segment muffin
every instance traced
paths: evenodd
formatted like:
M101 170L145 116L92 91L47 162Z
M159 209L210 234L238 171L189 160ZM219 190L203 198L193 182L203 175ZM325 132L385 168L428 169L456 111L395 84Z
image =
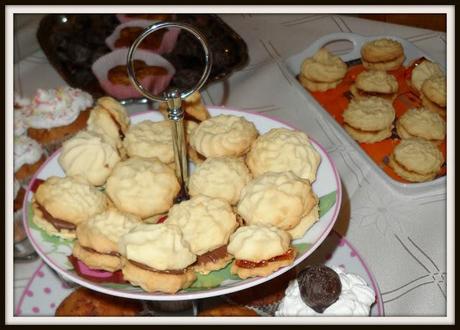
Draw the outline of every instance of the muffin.
M133 214L143 219L166 213L171 207L180 189L179 183L173 170L156 158L148 158L133 157L116 164L106 183L106 192L114 204L119 210Z
M305 59L302 63L299 78L300 83L308 90L314 92L320 91L321 92L337 87L341 83L347 72L347 65L343 62L341 58L332 54L325 48L321 48L310 58Z
M400 42L392 39L383 38L381 39L373 40L365 43L361 49L361 55L363 66L369 70L378 70L389 71L398 69L403 63L405 59L404 50Z
M92 217L78 226L76 232L76 240L74 244L72 254L78 259L91 269L102 270L113 272L122 269L121 256L119 252L118 242L121 236L127 233L133 228L141 222L140 218L130 214L119 211L114 208L110 208L105 211Z
M260 225L250 225L238 228L235 233L232 234L227 248L228 252L234 256L235 260L231 268L231 273L236 275L242 279L259 276L267 276L281 268L292 264L295 258L296 250L290 245L291 237L287 232L274 227L268 227Z
M63 177L51 176L44 181L38 188L32 200L33 218L33 222L49 234L67 239L75 239L76 231L77 226L94 216L105 211L109 205L109 201L105 194L86 182L83 178L77 177Z
M60 165L67 176L74 176L78 175L84 178L91 184L95 186L99 186L104 185L107 179L111 173L115 165L119 162L121 158L116 148L110 144L104 141L103 137L96 133L83 130L68 140L63 143L62 149L58 159Z
M353 85L350 86L350 90L353 95L353 97L358 98L373 96L377 96L392 101L396 98L399 86L396 78L392 75L387 73L386 71L371 70L369 71L364 71L358 74Z
M19 136L14 136L14 166L15 178L20 181L21 185L27 186L30 180L35 173L46 160L46 156L44 151L42 147L38 142L31 138L26 135Z
M169 210L168 217L165 223L177 225L182 232L184 238L190 246L191 252L197 255L197 259L193 267L195 271L204 274L223 268L232 260L232 256L227 253L227 244L231 235L239 225L230 205L225 201L217 198L213 198L202 195L199 195L175 205Z
M190 265L196 261L196 256L190 250L189 244L185 241L179 228L175 225L163 223L161 224L141 224L135 227L129 232L121 237L119 244L119 249L122 256L123 264L122 272L125 279L135 286L141 286L146 292L157 292L174 293L191 285L196 280L196 275Z
M28 126L28 135L44 146L48 153L50 154L59 148L63 141L64 141L86 127L86 123L89 115L88 109L92 106L93 100L91 95L79 89L75 89L67 86L48 90L38 89L34 97L30 106L31 112L27 118Z
M231 157L216 157L214 158L208 158L196 167L194 172L190 176L188 185L190 197L196 196L200 194L225 200L232 205L236 205L240 199L240 195L242 188L253 178L243 159Z
M305 133L285 128L274 128L257 138L246 157L246 162L254 177L261 175L267 172L284 172L291 171L298 176L304 179L308 179L312 184L316 179L317 170L321 160L320 154L313 146Z
M293 239L302 237L312 224L319 219L317 211L318 202L318 198L313 191L309 181L298 177L290 171L280 173L272 172L268 172L256 178L250 182L242 189L240 202L238 203L237 210L238 214L243 218L245 223L249 225L255 224L269 226L274 226L280 229L293 233ZM315 216L311 222L310 215L312 212Z

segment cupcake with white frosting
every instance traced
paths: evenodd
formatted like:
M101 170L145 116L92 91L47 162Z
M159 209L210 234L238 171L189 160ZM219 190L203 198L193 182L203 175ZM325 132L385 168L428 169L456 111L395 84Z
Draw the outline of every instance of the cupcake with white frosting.
M91 95L81 90L66 86L48 90L38 89L30 105L30 114L27 118L28 130L28 135L41 143L50 154L59 148L63 141L69 138L79 131L85 128L89 115L89 111L86 111L93 105L93 99Z
M15 178L23 185L27 185L29 181L33 175L45 161L46 157L43 149L39 143L26 135L19 136L15 136L14 141L14 166Z

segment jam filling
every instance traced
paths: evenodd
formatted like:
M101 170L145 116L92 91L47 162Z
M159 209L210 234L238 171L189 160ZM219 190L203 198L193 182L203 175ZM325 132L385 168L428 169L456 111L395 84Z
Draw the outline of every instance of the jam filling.
M294 249L290 248L287 252L281 255L273 257L267 260L263 260L259 262L254 262L247 260L237 260L235 261L235 265L241 268L248 268L248 269L267 266L266 265L270 262L279 261L292 259L295 255L295 253Z
M107 253L103 253L95 250L89 247L84 246L80 245L83 249L89 252L98 254L103 255L113 256L115 257L119 257L122 255L119 253L114 251Z
M201 255L197 256L197 259L194 265L196 266L201 265L208 263L214 263L218 261L220 259L224 258L228 255L227 250L227 245L218 248L211 251L209 251Z
M389 93L373 92L368 92L361 90L358 87L357 90L360 96L367 97L369 97L373 96L380 97L391 100L391 99L394 95L394 93L388 94Z
M360 132L361 133L376 134L380 132L382 131L380 130L374 130L370 131L364 130L357 128L354 127L350 125L344 124L347 126L351 128L356 131Z
M48 212L47 212L45 208L37 202L35 202L35 203L37 207L43 214L43 218L50 223L59 231L64 230L62 229L70 230L74 230L76 229L76 225L72 223L59 219L55 218Z
M106 111L110 114L109 115L117 127L118 129L118 134L121 140L124 140L125 136L125 135L122 130L122 128L120 124L113 114L109 111L108 110Z
M131 263L137 267L138 267L145 270L157 273L173 275L180 275L184 274L187 270L188 269L176 270L158 270L141 263L128 259L130 263Z

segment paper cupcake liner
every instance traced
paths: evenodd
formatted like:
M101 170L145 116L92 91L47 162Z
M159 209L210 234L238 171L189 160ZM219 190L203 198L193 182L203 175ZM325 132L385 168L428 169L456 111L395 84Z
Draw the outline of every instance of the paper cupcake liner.
M110 81L107 76L109 70L115 66L127 64L127 58L128 48L120 48L109 53L101 57L93 63L92 70L105 92L114 97L120 99L141 97L143 95L132 85L115 84ZM152 52L139 49L134 53L133 60L142 60L149 66L158 66L163 67L168 70L168 74L163 76L151 76L140 80L140 82L144 88L157 95L166 89L175 73L174 66L161 56Z
M125 15L127 14L116 14L117 19L122 23L124 23L135 20L139 20L139 18L133 17L129 17ZM158 20L146 20L149 21L151 25L154 22L158 22ZM176 15L172 15L172 20L174 20L176 19Z
M160 46L156 49L150 49L138 48L143 50L159 54L163 54L171 52L174 48L176 44L181 29L177 28L169 28L167 32L165 32L161 41ZM107 37L105 41L107 46L112 50L116 50L115 43L118 38L119 38L121 30L127 27L140 27L144 29L156 21L145 20L141 20L130 20L117 26L111 35Z

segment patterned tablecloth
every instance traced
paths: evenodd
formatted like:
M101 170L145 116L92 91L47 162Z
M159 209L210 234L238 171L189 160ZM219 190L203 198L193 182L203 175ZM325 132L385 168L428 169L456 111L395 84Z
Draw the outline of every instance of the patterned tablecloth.
M250 60L247 66L231 75L227 81L214 84L202 92L205 103L212 105L224 105L234 108L276 116L306 132L322 144L332 156L338 167L344 188L343 204L335 229L346 236L363 256L376 278L383 296L385 314L389 316L446 316L446 187L425 194L412 197L396 192L382 182L354 149L340 139L332 125L316 114L303 96L292 86L292 82L280 65L280 61L301 51L323 35L336 32L352 32L367 36L378 35L394 35L410 41L437 61L445 61L446 51L446 33L365 20L349 16L308 14L292 15L228 14L220 16L247 42ZM15 85L23 95L30 95L38 88L50 88L65 84L58 74L52 69L41 49L23 59L15 65ZM15 264L15 305L39 261L29 263ZM342 44L335 52L346 52L348 45ZM129 108L130 112L142 110L142 106Z

